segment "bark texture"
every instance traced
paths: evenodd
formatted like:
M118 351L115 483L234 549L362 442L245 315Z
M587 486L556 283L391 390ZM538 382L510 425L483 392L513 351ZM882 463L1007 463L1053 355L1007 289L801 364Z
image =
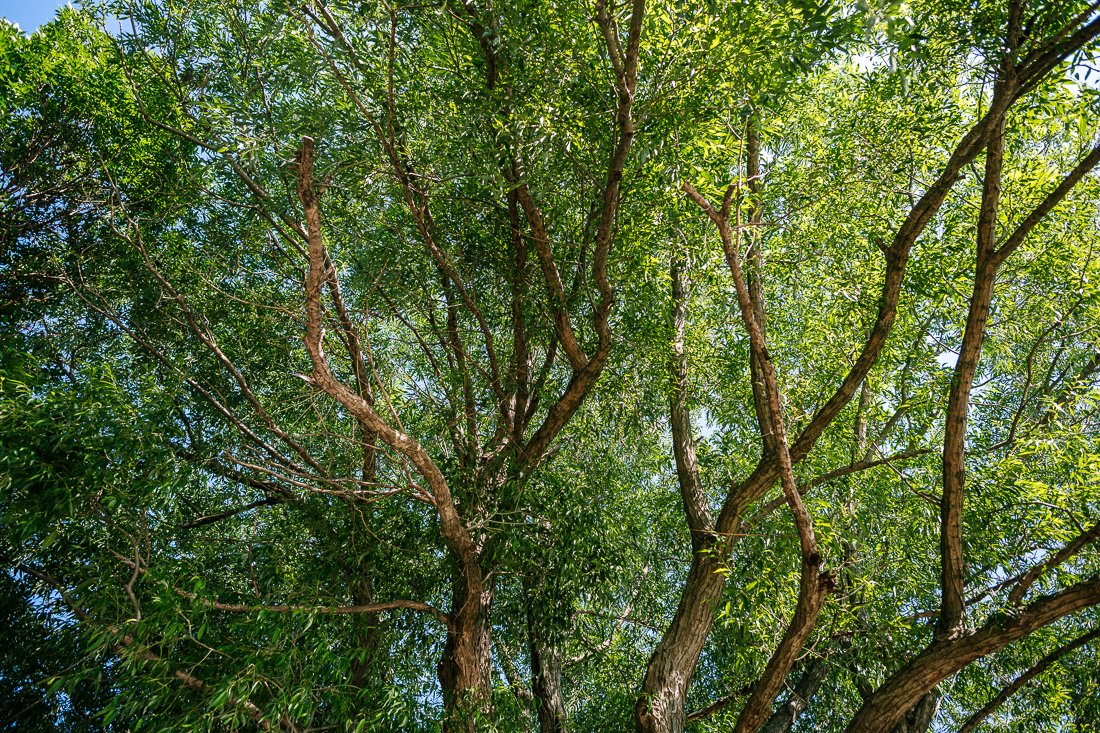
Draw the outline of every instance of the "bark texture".
M479 575L475 584L467 583L466 578L459 576L454 583L452 617L452 628L448 634L438 671L445 707L443 726L444 733L472 733L490 726L492 712L492 665L490 616L494 590L482 582Z
M992 653L1038 629L1067 615L1100 603L1100 577L1095 577L1069 587L1058 593L1038 599L1013 615L996 615L977 630L960 637L938 639L894 674L866 700L847 728L847 733L889 733L921 699L937 685L975 660Z

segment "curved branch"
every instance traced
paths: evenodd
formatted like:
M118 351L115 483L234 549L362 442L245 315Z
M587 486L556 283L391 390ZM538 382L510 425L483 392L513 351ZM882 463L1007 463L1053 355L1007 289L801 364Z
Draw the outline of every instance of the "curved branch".
M618 58L616 69L618 100L616 108L617 140L609 163L596 234L592 271L601 298L595 309L594 327L598 337L596 352L578 368L580 354L570 351L572 345L562 336L569 333L558 327L557 335L573 367L573 375L560 397L549 409L546 418L520 453L527 468L533 467L541 461L553 440L569 421L601 374L611 349L611 332L608 320L615 296L608 278L607 267L619 205L623 174L634 136L633 103L635 99L642 25L645 11L645 0L631 0L631 15L626 48L622 49L604 0L598 0L596 16L612 58ZM549 242L540 243L538 236L533 236L540 261L546 271L543 248ZM521 189L516 188L526 214L528 210ZM549 283L556 297L560 276L557 284Z
M1058 185L1055 189L1051 191L999 246L994 255L994 261L998 266L1019 247L1035 226L1061 202L1080 181L1100 163L1100 144L1097 144Z
M297 192L305 213L309 252L309 267L306 282L306 309L307 321L305 344L312 366L311 379L322 390L336 400L388 445L408 458L427 481L439 516L442 535L466 567L477 569L477 550L472 538L462 522L445 477L419 441L383 421L368 401L338 380L331 371L322 346L324 329L321 290L328 278L326 249L321 234L320 206L313 190L313 162L314 140L305 136L297 157L298 186Z
M1100 539L1100 521L1082 532L1060 550L1045 561L1027 571L1009 594L1008 599L1010 603L1015 604L1019 603L1030 588L1042 574L1061 565L1088 545Z
M688 183L684 183L683 190L708 216L718 229L727 263L733 278L743 322L749 334L751 349L757 360L763 380L767 401L771 442L774 446L783 492L791 510L799 538L801 553L799 595L794 614L779 645L773 654L738 718L734 733L754 733L770 716L773 702L791 668L813 630L827 595L833 590L834 580L829 573L818 573L822 562L811 518L802 501L794 479L792 463L781 406L777 375L741 269L739 227L730 228L729 213L733 187L728 188L720 212ZM761 439L766 446L769 437L764 433Z

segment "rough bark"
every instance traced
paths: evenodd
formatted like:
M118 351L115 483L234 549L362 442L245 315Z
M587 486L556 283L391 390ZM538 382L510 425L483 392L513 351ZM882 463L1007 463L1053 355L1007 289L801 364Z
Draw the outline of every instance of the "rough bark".
M713 524L702 487L693 435L688 399L687 376L687 358L685 338L687 318L687 292L683 270L684 262L681 257L674 256L670 269L673 303L673 331L671 369L672 381L672 392L670 400L670 426L678 481L685 515L690 533L693 553L698 553L703 547L709 534L713 533Z
M869 697L848 726L847 733L889 733L914 706L937 685L975 660L992 653L1048 624L1079 610L1100 604L1100 575L1076 584L1052 595L1040 598L1013 615L997 614L975 631L959 637L935 639L925 650L902 667Z
M986 148L1011 105L1053 69L1069 53L1100 33L1100 24L1094 21L1083 26L1056 49L1048 49L1019 65L1017 87L995 99L986 113L959 142L940 174L911 209L889 246L882 246L887 265L877 317L857 359L833 395L819 408L804 431L790 444L791 461L801 461L855 393L877 360L893 326L909 253L968 165ZM650 706L669 707L671 726L682 717L682 697L677 705L677 695L683 695L715 615L705 609L716 604L725 584L702 578L702 564L695 559L675 617L652 656L636 712ZM719 547L720 554L728 552L741 526L744 511L767 491L781 473L777 455L765 455L751 475L731 488L716 522L716 534L730 539ZM1095 164L1096 149L1040 207L1044 213L1065 196L1072 184ZM1014 248L1038 219L1025 219L1020 236L1013 234L1008 241ZM641 716L635 715L639 731L654 730ZM1028 88L1021 86L1027 77ZM714 562L714 570L722 564Z
M716 523L716 534L725 541L715 544L714 555L703 558L696 555L682 591L677 611L650 659L636 709L636 725L640 733L683 730L683 698L714 620L715 608L725 586L724 577L716 574L737 538L745 511L765 494L779 476L778 457L773 453L764 456L752 474L730 488ZM1007 102L990 109L960 141L938 178L920 198L896 233L891 245L883 247L887 267L882 287L879 310L859 356L837 389L815 414L808 425L790 445L790 458L796 462L804 459L827 428L855 394L877 360L892 329L910 250L960 177L965 167L979 155L988 141L990 124L1006 112ZM653 715L641 714L648 709Z
M474 733L489 726L492 714L492 689L491 622L490 618L493 596L492 584L486 584L480 574L472 584L467 581L467 572L456 574L453 586L452 626L448 634L438 672L444 703L443 733Z
M748 189L752 197L749 234L750 244L749 261L750 265L747 269L747 281L755 319L765 337L767 332L762 282L764 262L759 228L763 218L763 206L760 198L761 184L759 120L754 114L749 120L746 129L747 147L746 168ZM760 433L763 438L763 449L766 454L775 452L773 432L768 408L766 391L759 359L754 352L750 357L750 374L755 412Z
M991 714L1013 695L1043 673L1064 656L1093 641L1100 638L1100 627L1061 646L1042 658L1037 663L1006 686L986 705L969 718L959 730L959 733L972 733Z
M531 689L535 703L540 733L568 733L568 717L565 709L561 675L564 662L564 655L560 639L549 629L545 628L544 619L540 618L532 604L531 594L528 594L527 608L529 643L529 652L531 668Z
M816 658L809 662L803 670L789 697L773 714L761 729L761 733L787 733L792 728L798 717L809 705L812 699L825 680L828 669L826 658Z
M700 654L717 612L716 599L720 597L726 578L720 571L724 562L714 551L707 551L715 543L708 543L701 552L695 553L674 618L650 659L643 682L643 695L637 702L635 708L635 722L638 733L682 733L685 723L684 701Z
M937 637L949 637L962 633L965 617L964 584L965 568L963 556L962 515L965 481L965 444L970 395L981 354L996 278L996 266L992 258L995 246L995 229L1000 196L1003 153L1004 118L993 125L993 136L987 151L982 199L979 217L975 276L964 334L953 376L948 400L942 461L942 482L940 549L941 565L941 608L937 628Z

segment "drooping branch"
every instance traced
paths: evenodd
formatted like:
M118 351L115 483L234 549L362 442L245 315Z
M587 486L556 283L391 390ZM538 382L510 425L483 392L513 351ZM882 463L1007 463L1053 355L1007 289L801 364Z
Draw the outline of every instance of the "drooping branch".
M145 267L183 315L187 327L233 379L240 391L268 431L277 437L323 478L328 473L302 444L278 425L269 411L252 388L246 376L221 348L214 335L191 306L185 295L174 286L153 260L144 242L140 228L126 210L122 208L121 213L125 218L133 234L128 234L111 224L115 234L132 246L140 255Z
M898 462L926 455L933 452L933 448L922 448L902 451L891 455L873 459L869 458L857 461L825 473L814 478L800 487L800 492L804 497L809 490L834 480L840 478L881 466L888 466ZM780 496L763 504L757 511L747 522L755 525L786 503L785 497Z
M143 661L166 664L165 660L133 637L112 625L105 625L94 620L89 612L76 601L62 582L44 570L13 559L0 554L0 559L19 572L39 580L52 588L76 618L82 623L103 628L112 634L108 648L110 652L120 657L126 654ZM251 700L239 698L232 694L229 698L230 703L240 707L263 731L272 731L270 717ZM207 686L203 680L188 672L181 670L172 670L172 677L187 688L197 692L205 690ZM284 717L279 720L279 728L286 733L300 733L299 728L288 718Z
M689 713L684 717L687 722L695 722L709 718L725 709L738 700L746 697L752 693L753 685L747 685L742 688L727 694L715 700L704 707Z
M148 647L141 644L129 635L119 635L112 649L119 654L126 650L136 658L144 661L162 664L166 664L165 660ZM251 700L238 698L235 694L228 697L230 704L240 707L263 731L272 731L272 726L269 716ZM184 686L197 692L204 691L207 686L205 681L184 670L172 670L172 676ZM282 715L278 723L279 729L287 733L299 733L301 729L288 718Z
M75 295L93 311L108 320L137 345L168 370L179 375L185 384L198 394L246 440L269 456L275 462L300 475L307 474L305 467L297 465L289 458L285 456L229 408L224 399L211 388L201 383L186 370L172 360L145 335L130 324L101 297L95 299L95 294L87 290L83 282L79 283L67 280Z
M1038 579L1045 573L1060 566L1076 555L1089 544L1100 540L1100 522L1097 522L1069 542L1060 550L1052 555L1048 559L1025 572L1009 594L1008 599L1010 603L1015 604L1020 602Z
M215 523L250 511L261 507L278 505L285 502L286 498L282 496L270 496L264 499L254 501L222 512L201 516L180 525L180 529L192 529Z
M405 143L401 137L393 134L393 125L380 122L356 91L351 81L333 57L315 37L310 27L310 40L361 115L374 132L390 165L390 170L400 186L404 200L425 248L448 282L452 284L464 308L474 319L482 338L488 365L488 381L496 399L501 418L508 422L507 398L501 378L495 338L482 309L449 255L440 244L427 192L418 182L422 180L407 152ZM325 33L338 44L357 68L365 68L365 64L336 19L321 0L314 0L300 9ZM387 90L387 116L395 115L396 103L391 83ZM391 76L396 38L391 32L389 61Z
M988 703L968 719L959 729L958 733L972 733L990 715L1021 689L1043 673L1062 658L1095 640L1100 638L1100 627L1099 627L1059 647L1043 657L1038 662L1007 685Z
M176 594L193 601L207 608L220 611L240 613L311 613L323 615L344 615L375 614L392 610L406 610L427 613L448 627L452 624L448 615L424 602L402 599L347 606L297 605L276 604L268 605L232 604L204 598L194 593L179 589L175 589Z
M631 615L638 598L644 586L639 585L635 594L624 606L622 611L616 616L613 628L606 638L598 644L578 654L563 661L562 666L565 669L581 664L589 659L606 651L613 645L619 632L627 623L632 622ZM643 570L643 576L648 575L651 566L646 566ZM582 610L577 613L587 613Z

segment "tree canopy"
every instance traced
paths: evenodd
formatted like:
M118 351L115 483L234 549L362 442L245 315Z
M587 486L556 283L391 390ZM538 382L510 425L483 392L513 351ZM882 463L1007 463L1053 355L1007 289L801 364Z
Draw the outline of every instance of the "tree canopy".
M32 35L0 20L0 724L0 731L571 731L704 732L1100 731L1100 85L1100 5L1090 1L831 0L482 2L478 0L110 0L67 9Z

